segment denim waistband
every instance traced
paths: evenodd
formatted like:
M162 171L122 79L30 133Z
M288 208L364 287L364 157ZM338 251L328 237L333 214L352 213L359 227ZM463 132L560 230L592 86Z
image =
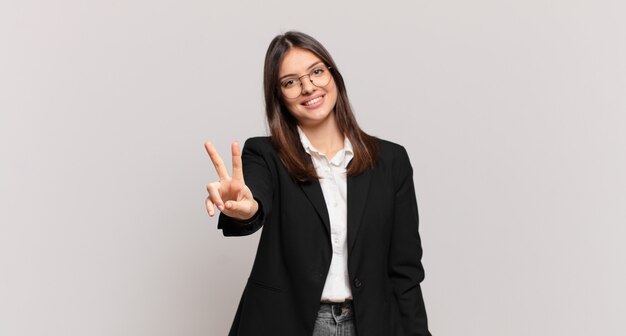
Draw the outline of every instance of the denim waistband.
M339 322L353 319L353 306L352 301L347 301L339 303L320 303L320 307L318 313L318 319L322 319L335 320L335 322Z

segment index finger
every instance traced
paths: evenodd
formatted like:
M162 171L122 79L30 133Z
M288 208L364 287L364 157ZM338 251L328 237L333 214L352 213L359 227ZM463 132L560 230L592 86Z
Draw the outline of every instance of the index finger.
M206 141L205 146L206 150L210 157L214 165L219 176L220 180L225 180L229 178L228 172L225 166L224 162L214 147L212 143Z
M239 180L243 181L242 160L241 157L241 153L238 141L234 141L231 146L232 154L232 167L233 165L232 175L233 179Z

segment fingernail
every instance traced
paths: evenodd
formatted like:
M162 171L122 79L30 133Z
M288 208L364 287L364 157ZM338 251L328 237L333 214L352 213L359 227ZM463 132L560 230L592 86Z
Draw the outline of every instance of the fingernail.
M222 211L223 211L223 207L224 208L222 204L219 204L218 207L219 210Z

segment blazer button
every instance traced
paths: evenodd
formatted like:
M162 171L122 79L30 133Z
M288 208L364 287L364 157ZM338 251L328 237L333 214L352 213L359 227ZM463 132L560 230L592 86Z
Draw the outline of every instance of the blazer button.
M362 282L357 278L354 278L353 283L356 288L360 288L362 286Z

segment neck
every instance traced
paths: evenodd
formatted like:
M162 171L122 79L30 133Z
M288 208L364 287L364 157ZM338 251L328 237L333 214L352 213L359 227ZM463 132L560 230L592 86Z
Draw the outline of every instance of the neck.
M344 135L340 132L335 119L333 115L323 123L312 126L300 125L300 127L314 147L321 152L325 154L330 158L334 157L335 154L344 147Z

